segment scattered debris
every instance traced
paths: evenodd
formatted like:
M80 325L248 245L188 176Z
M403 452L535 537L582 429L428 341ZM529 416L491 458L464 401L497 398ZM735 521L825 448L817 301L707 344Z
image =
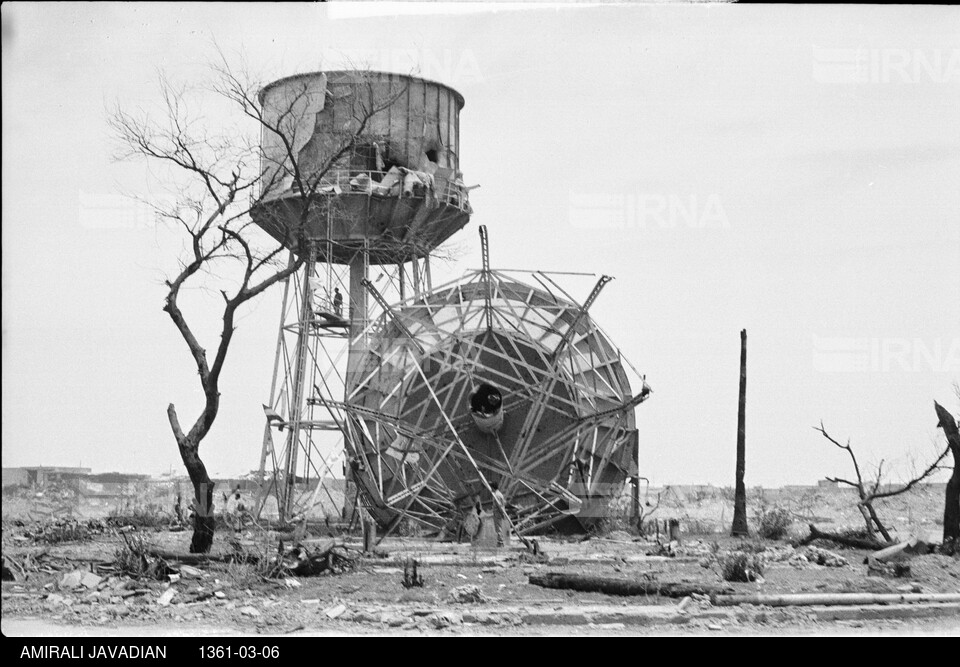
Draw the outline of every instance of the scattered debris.
M12 570L8 567L7 558L4 556L2 559L2 581L14 581L16 578Z
M325 609L323 613L330 619L335 619L344 614L347 608L344 604L340 603L329 608Z
M912 569L910 563L902 562L896 562L888 563L877 561L868 561L868 574L875 576L880 576L896 578L904 578L912 576Z
M176 596L177 592L174 588L170 587L165 590L157 600L157 604L161 606L166 606L170 604L175 596Z
M675 557L679 555L683 555L687 552L683 551L679 541L675 540L663 544L659 544L657 549L654 553L654 555L671 557Z
M59 581L59 590L70 590L76 588L81 585L83 574L80 570L76 570L67 574Z
M463 616L459 613L451 611L445 611L441 612L438 612L427 617L427 621L436 629L441 629L455 625L461 625L464 621Z
M461 603L479 603L488 602L489 600L482 592L480 586L468 584L455 588L450 591L450 597L454 602Z
M808 563L829 567L844 567L850 564L847 559L833 552L813 546L807 546L786 561L793 566L801 566Z
M939 603L960 603L960 594L884 594L862 593L838 593L832 594L749 595L718 595L711 598L714 604L720 606L732 606L744 604L776 607L791 606L814 606L877 605L926 602Z
M91 572L86 572L81 575L80 585L92 590L96 588L101 582L103 578Z
M288 574L299 576L316 576L322 574L339 574L353 570L356 566L360 551L345 546L333 540L327 540L312 549L303 544L298 544L285 552L281 557L272 559L265 575L269 578L279 577Z
M900 562L905 561L917 554L924 554L932 552L932 548L924 542L916 538L911 539L876 551L867 557L867 561L868 565L872 563L881 563Z

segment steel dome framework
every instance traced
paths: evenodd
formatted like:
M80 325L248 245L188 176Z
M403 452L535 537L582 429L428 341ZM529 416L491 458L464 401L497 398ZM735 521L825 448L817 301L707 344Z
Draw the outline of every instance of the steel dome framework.
M516 532L527 535L562 521L581 530L607 514L609 502L620 493L627 478L636 475L637 434L633 409L649 396L649 388L587 313L609 278L604 275L581 306L547 272L526 272L538 285L529 285L507 272L484 269L467 273L462 279L391 306L381 299L373 285L366 285L383 310L365 332L366 350L348 383L344 402L324 401L341 415L346 432L345 445L356 462L356 480L375 519L389 530L405 517L437 530L454 527L478 497L488 497L491 484L498 484L507 499ZM503 425L490 433L479 427L470 413L469 396L486 382L503 392ZM627 370L638 376L640 392L633 396Z

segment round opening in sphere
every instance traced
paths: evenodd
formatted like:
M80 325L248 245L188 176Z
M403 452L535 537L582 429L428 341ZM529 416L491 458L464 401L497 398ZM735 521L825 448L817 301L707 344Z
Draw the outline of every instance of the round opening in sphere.
M472 411L488 415L494 414L500 409L502 402L502 395L498 389L489 384L483 383L470 398L470 406Z

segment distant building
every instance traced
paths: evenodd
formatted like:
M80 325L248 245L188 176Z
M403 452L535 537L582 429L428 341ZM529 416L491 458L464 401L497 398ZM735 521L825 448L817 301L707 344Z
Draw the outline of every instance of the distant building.
M839 483L835 481L826 479L823 479L818 481L817 485L819 489L824 490L839 489Z
M88 476L91 472L91 468L34 466L36 467L3 468L2 475L2 483L4 488L11 486L31 486L44 487L51 484L69 485L75 487L79 485L79 480Z

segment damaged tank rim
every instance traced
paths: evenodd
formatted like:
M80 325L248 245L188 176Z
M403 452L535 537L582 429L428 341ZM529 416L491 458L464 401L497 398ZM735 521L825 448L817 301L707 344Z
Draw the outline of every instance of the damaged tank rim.
M308 72L287 76L273 81L263 86L258 93L258 101L262 104L266 94L274 88L303 79L312 79L326 74L329 84L334 77L355 77L359 74L365 77L376 78L380 77L393 80L402 80L419 82L446 89L453 94L457 102L458 110L462 110L465 105L465 99L461 93L447 84L434 80L402 73L379 70L331 70Z

